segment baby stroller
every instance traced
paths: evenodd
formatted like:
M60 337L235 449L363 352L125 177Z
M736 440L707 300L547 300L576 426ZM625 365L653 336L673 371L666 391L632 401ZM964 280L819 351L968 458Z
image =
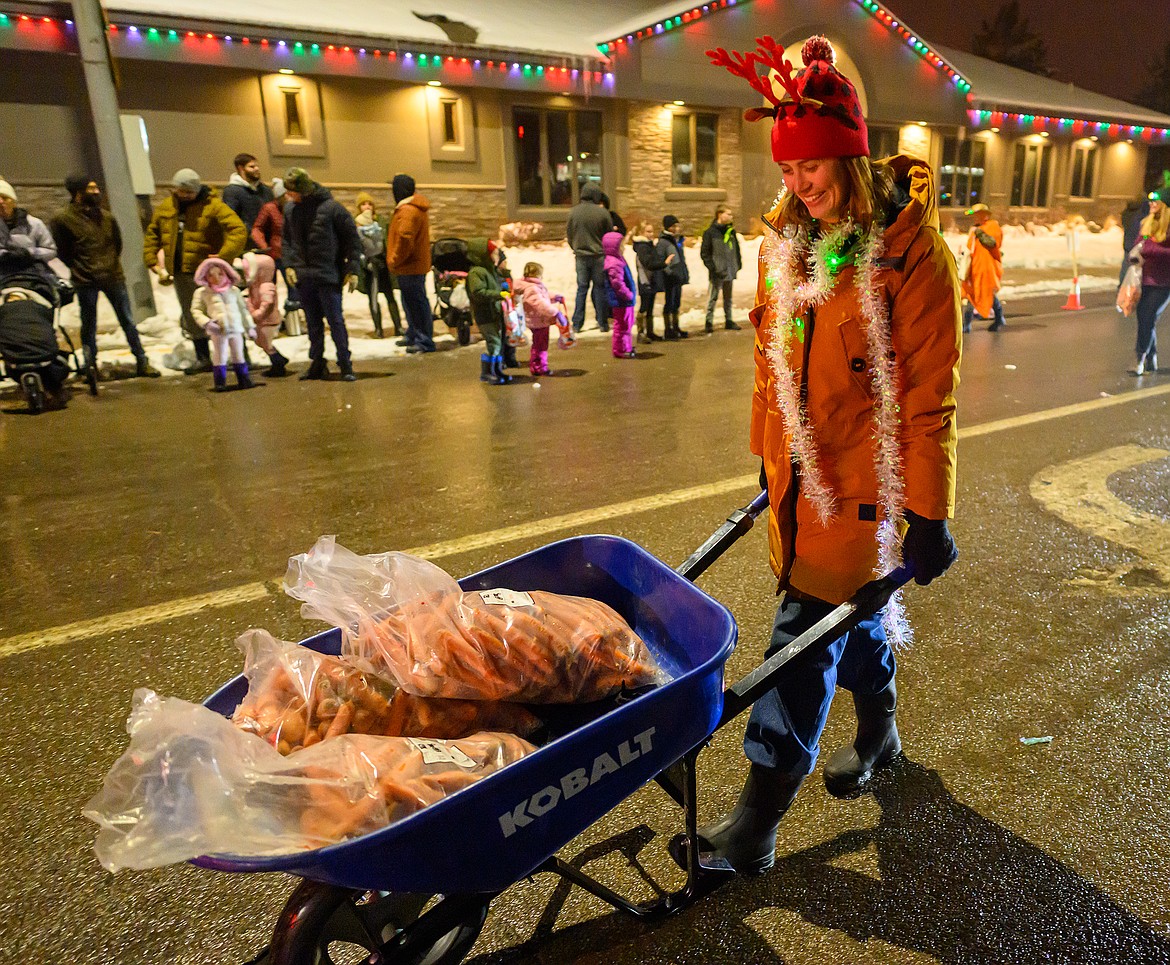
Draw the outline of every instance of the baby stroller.
M97 395L97 370L95 364L82 365L78 362L75 348L67 332L55 323L58 309L72 300L72 288L67 282L54 280L32 271L9 275L0 282L0 357L5 375L20 384L32 413L37 414L48 408L64 408L68 400L65 382L72 370L87 380L91 395ZM65 339L68 352L59 347L58 332Z
M450 330L456 333L459 345L469 345L471 337L472 315L470 303L465 286L467 274L472 266L467 255L467 242L458 238L441 238L433 242L431 250L433 278L436 297L434 316L444 322Z

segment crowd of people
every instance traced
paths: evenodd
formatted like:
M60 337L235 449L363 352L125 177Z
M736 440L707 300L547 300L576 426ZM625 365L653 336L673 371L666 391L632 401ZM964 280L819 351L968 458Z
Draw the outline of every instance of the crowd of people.
M414 355L435 352L433 313L425 285L431 264L429 203L406 173L392 179L393 209L382 214L372 193L361 192L351 213L303 168L294 167L268 184L254 155L240 153L222 194L190 168L179 170L145 228L143 259L162 285L173 285L179 305L181 329L195 353L185 372L211 373L214 389L226 389L229 364L241 389L253 386L245 337L267 355L266 376L277 378L290 374L289 361L274 344L287 313L300 312L308 332L309 365L301 380L326 379L325 333L328 328L341 380L355 381L342 294L357 289L367 296L375 338L383 338L383 303L398 344ZM548 332L556 324L564 346L583 328L590 302L599 330L611 333L614 358L634 358L640 345L689 338L679 319L682 289L692 281L683 226L673 214L628 228L597 185L586 183L568 216L565 237L574 259L577 283L570 312L563 296L547 293L540 264L528 263L521 279L513 280L503 248L487 238L472 241L474 267L467 280L470 309L484 342L480 376L486 382L504 386L517 362L508 329L513 311L525 317L533 339L528 368L533 375L548 374ZM12 186L0 179L0 276L31 268L55 279L70 279L79 305L84 365L96 367L99 294L107 298L134 357L137 377L158 377L137 331L121 263L122 235L96 177L80 174L65 179L69 202L46 223L19 206ZM1136 375L1157 371L1155 323L1170 302L1170 209L1154 191L1129 228L1126 265L1140 265ZM985 203L966 211L974 219L958 264L962 301L962 332L970 332L975 316L990 321L989 332L1007 326L1001 299L1004 232ZM733 315L733 284L744 263L731 207L719 203L697 249L708 282L704 331L711 334L721 296L724 330L740 329ZM276 279L282 277L289 293L283 312L278 305ZM656 310L661 304L662 334L656 332Z

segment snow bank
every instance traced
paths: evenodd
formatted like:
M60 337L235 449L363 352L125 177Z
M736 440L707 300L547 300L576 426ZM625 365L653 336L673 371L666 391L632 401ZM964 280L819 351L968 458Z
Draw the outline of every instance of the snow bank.
M1067 226L1062 223L1051 228L1004 226L1005 298L1067 293L1071 270ZM1082 291L1114 288L1122 254L1122 230L1117 226L1094 234L1082 229L1076 231ZM571 250L562 242L518 245L509 249L508 268L518 274L529 260L543 264L545 282L551 293L564 293L571 306L576 288L575 264ZM394 344L393 330L383 304L383 324L388 337L380 340L373 338L373 326L366 297L357 292L344 294L343 305L351 339L351 352L356 361L406 356L405 349ZM161 367L163 356L184 340L178 324L179 310L174 288L155 284L154 293L158 314L138 325L144 345L155 364ZM703 319L708 277L699 257L698 239L686 251L692 282L684 287L682 321L692 326ZM103 362L126 361L130 359L125 340L104 297L99 300L98 344ZM762 238L741 240L745 268L734 283L736 305L751 304L756 286L756 264ZM1011 269L1046 269L1067 271L1062 279L1012 285ZM307 362L309 341L305 335L277 340L278 349L295 362ZM63 322L77 341L79 318L76 302L62 311ZM943 237L956 253L966 242L966 233L951 232ZM583 337L602 337L593 327L593 308L587 307L587 327ZM441 322L436 322L436 342L454 344ZM263 361L257 348L250 349L254 361ZM1087 275L1085 269L1103 269L1108 271ZM287 297L281 285L280 303ZM428 292L434 294L428 277Z

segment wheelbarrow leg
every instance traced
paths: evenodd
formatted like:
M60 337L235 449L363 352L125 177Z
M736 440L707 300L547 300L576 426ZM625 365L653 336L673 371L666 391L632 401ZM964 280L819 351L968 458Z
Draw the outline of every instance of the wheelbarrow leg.
M700 748L695 748L673 766L681 779L681 790L685 814L685 834L688 859L687 878L683 888L652 902L642 903L632 902L584 872L553 856L546 860L538 870L555 874L575 884L618 909L640 919L652 921L668 917L682 910L715 890L736 875L731 866L721 859L702 861L698 850L696 762Z

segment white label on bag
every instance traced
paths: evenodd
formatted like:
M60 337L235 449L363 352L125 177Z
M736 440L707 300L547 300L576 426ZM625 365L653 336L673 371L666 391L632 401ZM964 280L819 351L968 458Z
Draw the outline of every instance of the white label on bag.
M500 588L496 589L479 591L483 604L492 605L500 605L512 607L534 606L534 599L529 593Z
M408 739L409 743L422 755L424 765L441 764L448 764L471 770L477 766L475 761L457 747L436 740L418 739Z

